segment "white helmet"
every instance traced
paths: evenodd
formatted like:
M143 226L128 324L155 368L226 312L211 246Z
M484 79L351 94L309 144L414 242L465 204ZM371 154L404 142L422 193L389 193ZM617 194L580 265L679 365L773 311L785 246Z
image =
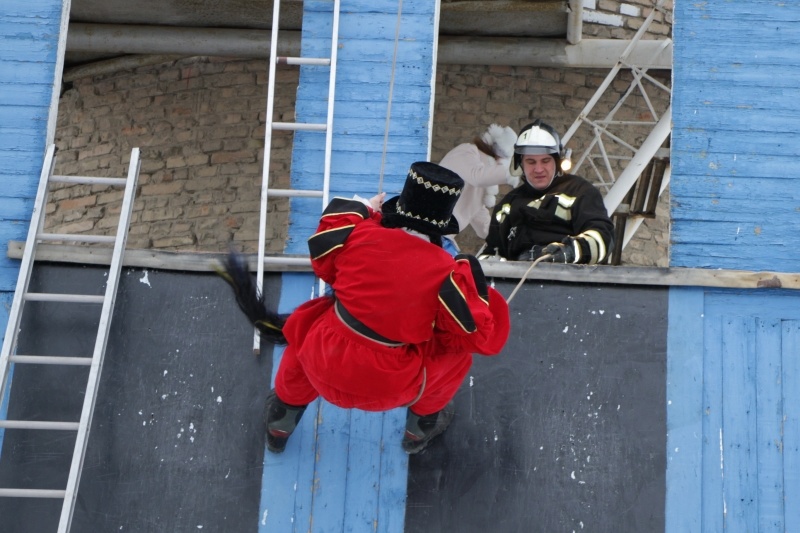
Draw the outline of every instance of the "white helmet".
M559 169L563 149L558 133L550 126L538 119L531 123L525 126L521 131L514 146L514 151L515 155L511 161L509 170L512 175L518 176L522 176L522 167L521 163L522 155L553 155L556 161L556 168Z

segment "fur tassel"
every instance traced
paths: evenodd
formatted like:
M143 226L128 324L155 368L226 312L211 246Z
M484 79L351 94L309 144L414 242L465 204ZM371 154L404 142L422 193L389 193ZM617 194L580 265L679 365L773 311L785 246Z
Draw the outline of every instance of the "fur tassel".
M254 279L249 270L246 260L238 253L231 251L221 265L215 268L217 272L233 289L238 305L250 322L259 330L262 340L278 345L286 345L287 341L282 331L283 327L290 314L279 314L266 308L264 297L257 288Z

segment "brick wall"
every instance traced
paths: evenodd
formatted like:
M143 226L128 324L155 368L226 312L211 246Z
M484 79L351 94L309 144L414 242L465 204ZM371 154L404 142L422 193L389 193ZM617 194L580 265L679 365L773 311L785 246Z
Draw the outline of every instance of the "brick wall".
M232 241L242 250L254 252L257 245L266 99L266 64L262 61L196 57L114 74L76 80L61 98L56 142L59 148L56 173L71 175L125 176L131 147L141 147L142 168L129 241L129 247L187 251L225 251ZM437 77L431 160L438 161L452 146L469 141L493 122L518 128L534 118L542 118L564 133L607 74L606 70L439 65ZM54 192L47 210L47 225L55 232L114 233L121 193L101 187L64 186ZM667 266L668 206L662 200L657 218L644 224L622 257L625 264ZM274 120L291 121L298 72L290 67L278 71ZM275 132L270 166L278 187L287 187L291 152L291 132ZM270 201L267 252L281 252L286 235L287 201ZM468 229L459 239L466 252L474 252L481 243ZM568 144L578 151L587 138L578 134ZM611 94L597 107L609 110L617 98ZM641 113L641 108L621 111L630 114ZM628 86L624 80L619 82L619 91ZM369 184L365 184L365 194L373 191Z

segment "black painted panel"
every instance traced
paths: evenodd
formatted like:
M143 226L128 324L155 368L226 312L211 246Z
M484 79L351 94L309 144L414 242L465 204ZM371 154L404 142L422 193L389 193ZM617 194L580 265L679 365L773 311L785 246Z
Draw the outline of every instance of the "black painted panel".
M457 416L446 433L420 455L411 457L405 531L409 532L510 533L591 531L595 532L632 533L664 531L666 427L665 417L667 288L597 286L530 282L511 301L512 335L503 353L494 358L476 356L472 371L456 397ZM516 283L502 282L496 287L507 296Z
M123 272L72 528L73 533L108 531L137 532L257 531L264 444L262 414L271 372L271 349L267 345L258 359L252 353L252 329L237 308L227 285L215 275L130 269ZM0 462L0 487L65 488L75 433L6 430ZM9 405L9 419L78 420L88 373L86 368L16 365ZM19 353L62 355L86 355L92 353L100 306L34 303L25 310ZM0 498L0 530L9 533L56 530L61 500ZM103 268L52 265L36 268L32 290L46 292L101 293L107 276ZM265 279L270 294L278 294L280 276L272 275Z

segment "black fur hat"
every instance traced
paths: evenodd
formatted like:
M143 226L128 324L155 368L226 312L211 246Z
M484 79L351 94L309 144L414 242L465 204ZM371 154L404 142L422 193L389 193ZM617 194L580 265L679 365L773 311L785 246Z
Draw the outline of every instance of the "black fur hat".
M445 235L459 233L458 221L451 215L465 183L456 173L437 164L429 162L416 162L411 165L401 194L384 202L382 208L383 216L391 227L406 227L430 235Z

